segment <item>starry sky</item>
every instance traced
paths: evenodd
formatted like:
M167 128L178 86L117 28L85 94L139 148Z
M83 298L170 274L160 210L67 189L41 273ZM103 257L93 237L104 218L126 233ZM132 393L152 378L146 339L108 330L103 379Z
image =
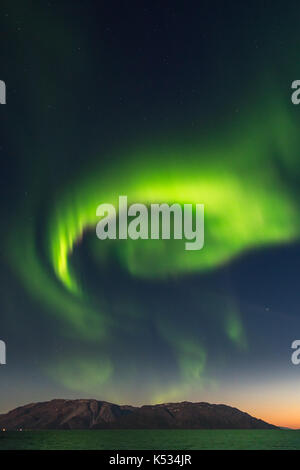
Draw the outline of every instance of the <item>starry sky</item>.
M1 208L0 251L0 337L7 344L7 364L0 367L0 413L25 403L56 398L96 398L118 403L139 404L189 400L226 403L275 424L300 428L300 368L291 364L291 342L300 337L299 292L300 246L300 137L300 108L291 103L291 81L300 79L298 15L300 8L296 1L286 2L164 1L39 1L3 0L0 9L1 45L1 77L7 85L7 104L0 107ZM184 240L99 240L95 233L97 205L117 202L119 195L126 194L130 203L203 203L205 207L205 247L199 251L184 251Z

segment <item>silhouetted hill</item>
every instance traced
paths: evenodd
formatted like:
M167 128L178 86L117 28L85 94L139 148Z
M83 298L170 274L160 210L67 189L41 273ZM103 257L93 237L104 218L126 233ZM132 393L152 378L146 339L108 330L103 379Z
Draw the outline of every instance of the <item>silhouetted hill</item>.
M46 402L29 404L15 409L6 414L0 415L0 429L4 428L8 430L23 429L278 429L278 428L239 410L225 405L216 405L203 402L197 403L186 402L149 405L138 407L123 405L122 406L103 401L88 399L68 400L57 399Z

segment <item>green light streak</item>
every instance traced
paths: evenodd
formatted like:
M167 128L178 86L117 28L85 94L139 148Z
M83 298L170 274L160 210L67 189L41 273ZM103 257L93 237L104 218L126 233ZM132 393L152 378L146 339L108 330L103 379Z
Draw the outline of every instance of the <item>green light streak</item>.
M68 389L74 391L84 393L88 393L92 390L97 390L100 392L111 377L113 373L113 366L110 360L106 357L101 357L101 359L97 360L93 357L88 358L72 357L72 359L65 360L54 366L50 366L48 371L51 377L59 382Z
M116 243L116 249L123 263L133 275L147 277L163 277L214 268L230 260L245 250L273 243L287 242L299 236L298 209L292 197L280 181L280 175L272 159L273 149L289 166L291 157L289 150L287 135L291 135L293 128L283 116L279 122L276 114L262 129L244 129L237 141L203 146L165 148L141 150L122 159L123 163L112 172L107 169L92 172L87 178L83 178L75 184L62 199L50 219L48 236L50 248L50 261L58 278L69 291L80 295L80 287L70 267L69 259L77 243L88 229L93 231L97 222L96 209L99 204L108 202L118 206L118 195L127 195L130 203L136 202L151 203L156 202L205 204L205 248L198 252L186 252L181 241L128 241L124 243ZM99 249L105 249L105 243L99 241ZM160 262L152 262L156 255Z

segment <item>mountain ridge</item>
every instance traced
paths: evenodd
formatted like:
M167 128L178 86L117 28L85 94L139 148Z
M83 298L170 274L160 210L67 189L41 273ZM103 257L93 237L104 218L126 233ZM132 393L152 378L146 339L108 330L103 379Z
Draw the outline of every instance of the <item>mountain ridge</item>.
M50 401L33 403L18 407L5 414L0 414L0 429L10 430L23 429L33 430L52 429L279 429L279 428L254 417L236 408L221 404L212 404L205 402L174 402L151 405L143 405L139 407L128 405L119 405L105 401L90 399L54 399Z

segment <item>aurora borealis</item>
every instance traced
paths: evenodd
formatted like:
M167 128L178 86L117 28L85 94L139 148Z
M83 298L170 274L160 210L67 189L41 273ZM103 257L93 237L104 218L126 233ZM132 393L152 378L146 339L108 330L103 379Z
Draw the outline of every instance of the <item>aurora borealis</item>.
M122 2L51 2L25 6L20 2L5 2L1 8L1 23L4 33L2 77L7 84L7 105L1 107L2 216L1 247L1 338L7 342L7 365L0 370L2 411L22 403L57 397L92 397L120 403L138 403L183 400L226 402L276 424L300 426L300 409L294 396L300 372L290 361L291 342L299 337L300 181L300 110L291 103L291 82L300 77L299 54L300 40L295 11L300 9L295 1L289 10L268 2L228 7L224 1L195 3L184 9L183 3L134 2L126 8ZM185 251L184 240L98 240L95 233L97 206L102 203L116 204L120 195L127 195L129 203L205 204L205 245L201 251ZM289 401L295 412L286 410Z

